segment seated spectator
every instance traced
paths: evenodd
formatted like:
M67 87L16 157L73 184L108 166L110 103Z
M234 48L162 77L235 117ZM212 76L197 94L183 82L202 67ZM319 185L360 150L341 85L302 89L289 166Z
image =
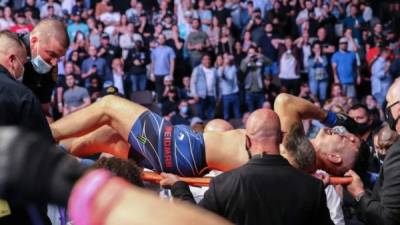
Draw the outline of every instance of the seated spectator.
M185 101L183 100L179 103L177 112L172 115L170 121L173 125L180 125L178 124L186 125L190 125L191 115L189 104Z
M67 75L66 78L66 83L68 87L64 94L63 100L64 104L63 114L64 116L76 111L77 111L90 105L91 101L90 102L90 97L86 88L80 87L76 85L74 75Z
M169 118L178 110L179 100L178 96L177 95L177 91L176 87L172 86L168 87L166 87L166 95L163 100L162 103L161 112L162 110L162 116L168 116Z
M95 77L90 78L90 85L87 89L91 100L91 102L95 102L101 97L102 85L102 84L99 78L95 76Z

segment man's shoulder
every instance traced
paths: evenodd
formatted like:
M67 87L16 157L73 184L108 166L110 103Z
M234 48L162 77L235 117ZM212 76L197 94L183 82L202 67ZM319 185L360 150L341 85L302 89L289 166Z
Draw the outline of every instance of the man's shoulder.
M31 90L23 84L7 78L1 76L7 76L4 74L0 74L0 89L3 94L7 93L8 96L14 95L18 95L18 96L21 100L24 99L31 99L35 98L35 97Z

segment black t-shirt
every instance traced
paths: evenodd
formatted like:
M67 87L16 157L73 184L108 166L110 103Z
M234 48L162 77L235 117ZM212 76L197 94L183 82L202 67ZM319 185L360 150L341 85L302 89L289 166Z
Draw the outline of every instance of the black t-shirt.
M110 66L112 64L112 60L116 58L120 58L122 54L122 51L120 47L117 47L110 44L110 45L106 47L104 46L100 46L100 49L104 48L106 52L104 55L101 56L105 59Z
M225 8L221 10L217 9L213 11L213 15L217 18L221 25L226 25L227 23L227 18L230 18L231 17L230 12L228 9Z
M49 72L45 74L40 74L35 71L31 62L29 61L24 65L25 69L23 81L23 82L35 95L39 100L41 104L49 103L51 101L51 97L53 90L56 85L57 77L57 69L56 67L54 68Z

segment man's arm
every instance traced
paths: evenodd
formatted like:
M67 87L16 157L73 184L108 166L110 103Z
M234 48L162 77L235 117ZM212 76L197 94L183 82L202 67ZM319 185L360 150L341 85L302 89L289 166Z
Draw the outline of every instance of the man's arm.
M175 67L175 61L176 55L175 57L175 52L171 49L170 64L170 72L169 76L173 78L174 71Z
M350 192L353 196L361 196L359 203L359 207L363 219L368 222L369 225L391 225L400 224L400 173L399 169L400 163L400 154L398 149L391 148L394 151L398 151L394 154L391 154L386 157L383 169L383 174L384 180L380 192L380 201L369 193L365 192L361 181L358 175L353 172L347 173L353 177L353 183L347 187ZM400 146L395 144L397 148Z
M315 105L305 99L294 96L287 94L281 94L277 96L274 105L274 109L280 118L282 130L284 132L288 132L293 125L298 122L304 119L317 119L323 122L327 117L327 112Z

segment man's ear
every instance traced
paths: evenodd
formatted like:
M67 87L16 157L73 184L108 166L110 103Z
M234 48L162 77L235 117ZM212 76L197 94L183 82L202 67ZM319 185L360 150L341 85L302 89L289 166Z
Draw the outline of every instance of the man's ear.
M38 42L38 37L34 35L35 36L30 36L30 41L29 39L30 45L31 46L32 46Z
M246 137L246 141L245 146L248 151L251 147L251 141L248 135L244 136Z
M342 157L338 154L328 154L327 157L330 162L337 165L337 164L341 164L342 162Z

